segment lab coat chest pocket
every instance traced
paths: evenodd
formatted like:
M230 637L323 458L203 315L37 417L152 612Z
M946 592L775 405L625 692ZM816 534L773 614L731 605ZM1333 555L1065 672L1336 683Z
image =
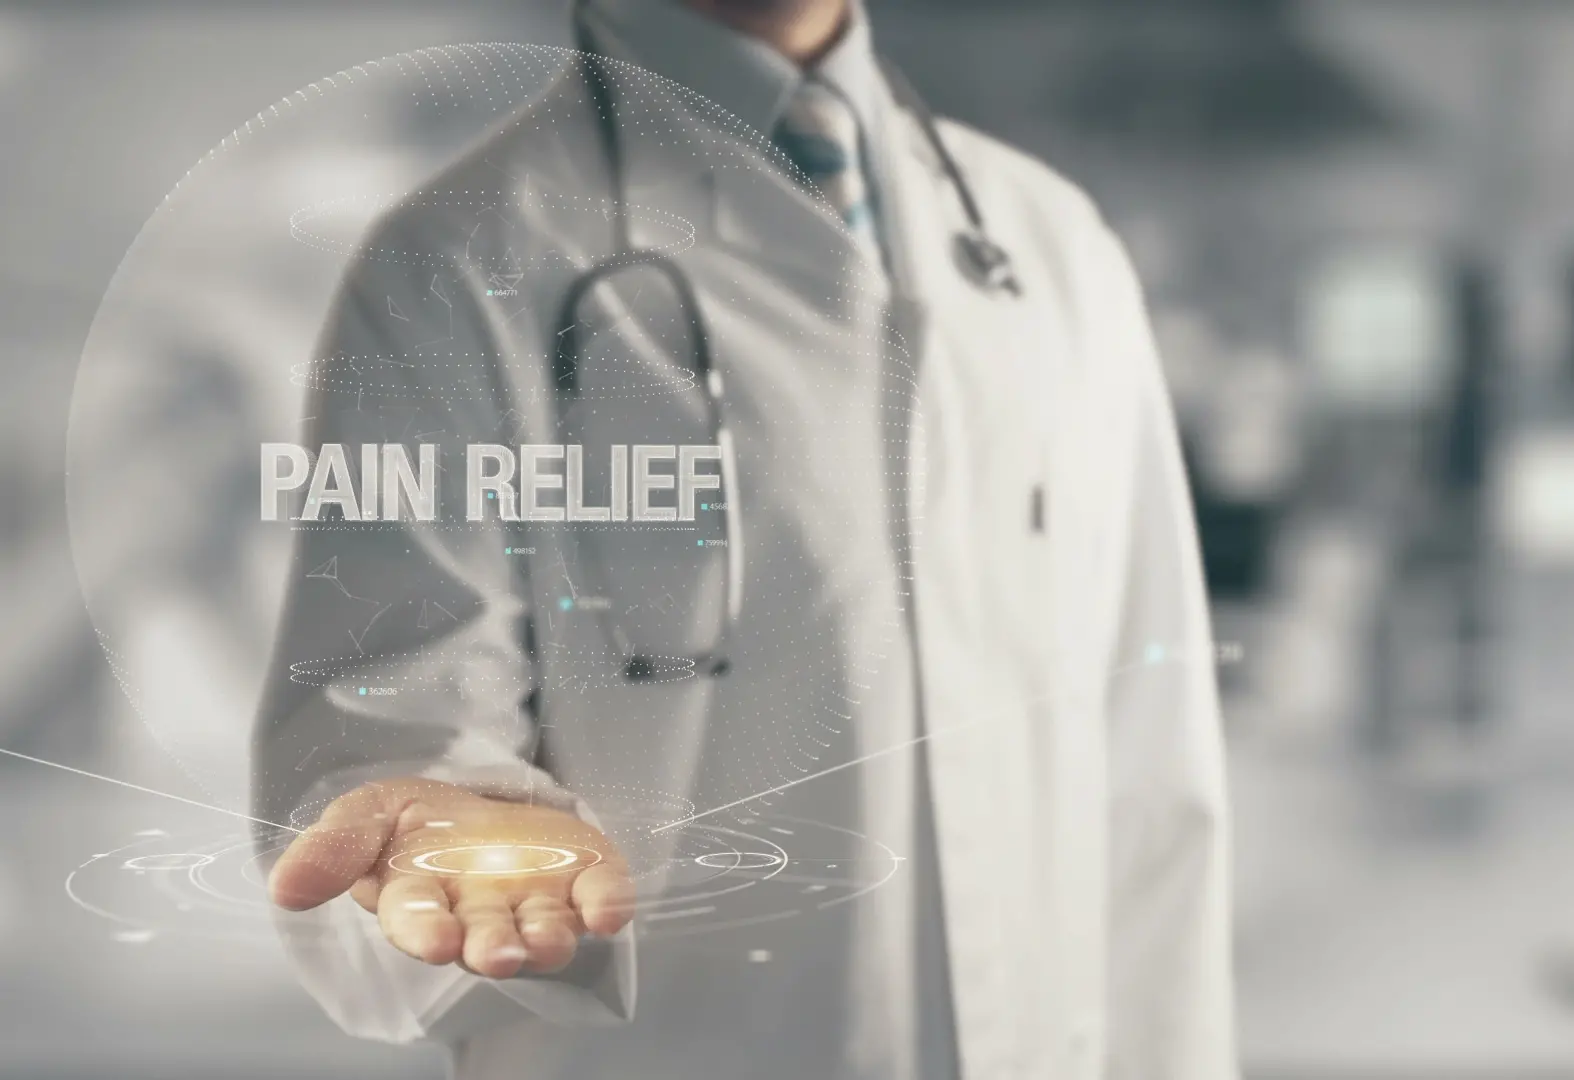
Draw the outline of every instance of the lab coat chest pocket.
M1039 293L1018 297L978 294L967 320L972 329L964 333L960 385L969 387L972 466L968 482L979 486L973 513L980 551L990 552L992 557L981 562L985 591L1000 623L1000 647L1016 657L1019 672L1043 672L1051 633L1052 551L1066 525L1058 512L1066 470L1055 458L1063 443L1056 436L1064 384L1061 376L1071 345L1056 315L1056 306Z

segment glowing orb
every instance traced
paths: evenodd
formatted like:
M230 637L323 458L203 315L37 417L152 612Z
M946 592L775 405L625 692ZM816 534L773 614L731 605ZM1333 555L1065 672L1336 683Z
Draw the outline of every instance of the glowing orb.
M452 876L469 875L512 877L561 872L589 867L601 861L600 853L588 849L532 843L490 843L454 846L397 856L390 862L395 869Z

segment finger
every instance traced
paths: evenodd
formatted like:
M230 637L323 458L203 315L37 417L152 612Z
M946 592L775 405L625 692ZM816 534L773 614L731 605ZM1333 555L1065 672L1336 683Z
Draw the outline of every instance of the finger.
M379 896L382 888L381 883L375 875L367 875L357 880L348 892L351 898L364 910L372 914L377 914Z
M508 978L516 974L527 958L526 948L517 928L512 907L502 893L466 888L453 909L463 928L462 958L466 967L477 974L496 979Z
M616 933L633 918L636 895L632 881L625 866L618 860L610 859L589 868L578 875L572 886L570 900L586 930L590 933L609 937Z
M527 955L524 967L532 972L544 974L562 970L574 958L581 929L576 913L563 901L544 895L535 895L523 900L516 912L516 918Z
M451 911L448 897L439 879L417 875L404 875L393 878L381 891L376 910L380 927L389 941L403 952L427 963L440 965L451 963L459 957L463 940L463 933L459 920Z
M289 910L305 910L317 906L345 892L375 867L395 826L399 808L388 805L390 794L369 784L330 803L318 821L294 839L270 873L269 888L274 903Z

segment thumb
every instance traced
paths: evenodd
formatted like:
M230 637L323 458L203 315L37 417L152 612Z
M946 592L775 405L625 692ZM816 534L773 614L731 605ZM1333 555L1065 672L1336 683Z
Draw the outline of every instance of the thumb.
M300 911L314 908L343 893L376 867L406 805L413 801L412 795L371 783L344 795L330 803L317 822L296 837L276 863L269 877L269 892L274 903L287 910Z
M605 936L612 936L633 918L635 906L635 889L626 867L619 858L611 858L582 872L575 878L571 891L571 904L578 912L581 922L590 933Z

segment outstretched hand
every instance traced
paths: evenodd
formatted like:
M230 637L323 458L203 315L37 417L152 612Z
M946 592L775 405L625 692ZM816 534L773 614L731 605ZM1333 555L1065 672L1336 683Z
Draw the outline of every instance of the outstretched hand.
M366 784L329 804L318 821L294 839L275 865L268 883L273 902L291 911L309 910L347 892L366 910L376 915L384 936L401 951L433 965L456 963L477 974L501 980L523 971L550 974L571 962L582 934L613 935L633 917L634 891L625 862L605 835L572 815L546 807L487 798L449 784L414 778Z

